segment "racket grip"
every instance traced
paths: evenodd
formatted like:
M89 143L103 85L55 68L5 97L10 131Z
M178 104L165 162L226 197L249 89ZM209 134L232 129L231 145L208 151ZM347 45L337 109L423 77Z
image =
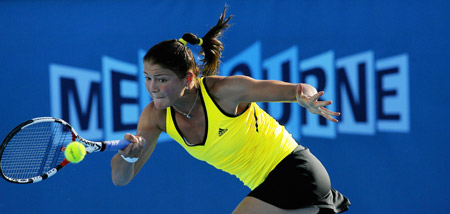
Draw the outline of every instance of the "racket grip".
M124 148L130 144L130 141L126 140L115 140L113 141L106 141L102 142L105 144L104 147L105 149L102 151L116 151L124 149Z

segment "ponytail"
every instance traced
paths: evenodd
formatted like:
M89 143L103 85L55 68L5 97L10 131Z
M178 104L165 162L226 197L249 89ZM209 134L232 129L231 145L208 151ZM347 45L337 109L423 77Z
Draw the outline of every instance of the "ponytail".
M201 67L202 72L202 76L207 76L218 75L219 71L219 67L221 55L224 48L222 43L219 39L224 31L230 26L228 23L232 16L229 16L226 20L225 17L227 7L226 5L216 25L212 28L201 38L199 38L195 35L191 33L185 33L179 41L183 43L183 41L187 42L194 45L201 45L202 49L199 54L204 56L201 61L202 63Z
M199 38L195 35L191 33L184 34L182 38L163 41L155 45L151 48L149 50L143 58L144 62L149 62L161 65L163 67L172 70L180 78L184 78L188 71L192 71L195 76L199 77L199 70L191 50L185 45L188 43L195 45L200 45L202 49L199 54L204 56L202 60L202 64L200 67L202 71L202 76L218 75L221 53L224 49L222 42L219 39L225 29L229 27L228 21L231 19L231 16L225 20L225 13L227 9L226 5L217 24L206 33L203 38Z

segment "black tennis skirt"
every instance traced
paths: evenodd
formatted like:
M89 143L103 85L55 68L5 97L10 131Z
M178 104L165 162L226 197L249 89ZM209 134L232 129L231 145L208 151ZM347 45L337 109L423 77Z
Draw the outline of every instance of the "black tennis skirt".
M309 151L309 149L299 145L296 149L279 163L269 174L265 181L248 194L248 196L254 197L273 205L283 209L295 209L315 207L320 208L320 213L340 213L346 211L351 204L349 199L331 187L330 179L326 170L319 160Z

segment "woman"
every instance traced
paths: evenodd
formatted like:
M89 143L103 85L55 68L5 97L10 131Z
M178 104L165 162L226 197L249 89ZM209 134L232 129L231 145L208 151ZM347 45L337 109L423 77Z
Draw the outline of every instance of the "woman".
M161 132L166 132L193 156L231 174L235 175L252 190L235 209L234 213L335 213L345 211L350 204L347 198L332 188L327 172L320 162L310 153L308 149L297 144L290 134L254 102L296 102L315 114L319 114L331 121L338 122L334 117L340 114L327 110L324 106L330 105L332 101L317 101L324 92L317 92L315 88L306 84L292 84L278 81L258 80L243 76L222 77L217 75L223 45L218 39L226 28L231 17L225 18L226 7L217 24L202 39L188 32L181 39L164 41L152 47L144 57L144 72L146 79L146 88L154 100L143 111L139 120L136 135L126 134L125 139L131 141L130 145L112 158L112 178L115 185L126 185L133 179L149 158L154 150ZM187 43L200 45L204 56L202 68L198 68Z

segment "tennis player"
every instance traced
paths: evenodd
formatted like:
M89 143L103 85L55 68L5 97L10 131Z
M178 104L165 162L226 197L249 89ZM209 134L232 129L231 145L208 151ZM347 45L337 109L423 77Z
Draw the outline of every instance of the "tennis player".
M230 16L225 20L225 8L216 26L212 27L201 39L191 33L185 33L181 39L167 40L153 46L144 56L144 70L146 81L146 87L153 100L142 112L138 124L136 135L126 134L125 139L131 141L130 145L113 157L111 162L113 183L118 186L128 184L137 174L151 155L154 150L161 132L165 132L183 147L194 157L238 177L242 182L252 190L235 209L233 213L339 213L347 210L350 203L346 197L331 187L329 176L320 161L306 148L298 144L283 126L258 106L255 102L296 102L314 114L318 114L333 122L338 122L334 117L340 115L325 108L332 101L317 101L325 92L319 92L313 87L307 84L295 84L270 80L256 80L246 76L218 76L219 64L223 46L219 39L224 30L229 27ZM204 55L203 65L199 68L187 43L202 46L200 54Z

